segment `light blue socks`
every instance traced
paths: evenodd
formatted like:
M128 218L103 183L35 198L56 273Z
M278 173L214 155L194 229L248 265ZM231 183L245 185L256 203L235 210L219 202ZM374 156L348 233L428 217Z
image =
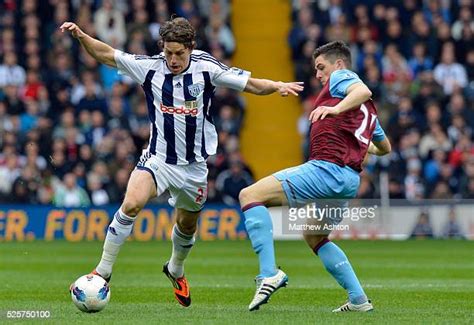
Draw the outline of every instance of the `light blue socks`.
M260 203L251 203L242 208L245 218L245 225L254 250L259 257L260 271L258 278L262 278L274 276L277 272L275 261L273 237L272 222L268 209Z
M350 302L354 304L361 304L366 302L367 298L353 269L344 252L335 244L327 240L319 245L314 249L315 253L319 256L326 269L348 293Z

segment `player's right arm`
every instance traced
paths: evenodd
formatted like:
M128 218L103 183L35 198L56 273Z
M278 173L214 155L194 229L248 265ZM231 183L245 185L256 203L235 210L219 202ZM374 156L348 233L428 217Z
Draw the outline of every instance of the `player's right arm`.
M114 57L115 49L108 45L90 36L81 30L75 23L69 22L65 22L60 26L61 32L69 31L73 37L77 39L88 53L93 57L99 62L113 67L117 67L117 65Z

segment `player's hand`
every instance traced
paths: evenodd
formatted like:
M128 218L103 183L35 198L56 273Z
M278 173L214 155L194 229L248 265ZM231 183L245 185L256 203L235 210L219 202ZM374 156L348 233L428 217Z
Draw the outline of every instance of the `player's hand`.
M60 27L60 28L62 32L67 31L71 32L71 35L75 38L80 38L84 36L85 34L75 23L69 22L64 22Z
M335 106L336 107L323 106L319 106L311 112L309 116L309 120L313 123L320 119L323 120L327 115L331 115L334 116L339 114L340 113L339 109Z
M278 82L277 90L280 95L284 97L288 96L290 94L298 97L298 93L302 91L304 89L303 82L286 82L288 83L282 82Z

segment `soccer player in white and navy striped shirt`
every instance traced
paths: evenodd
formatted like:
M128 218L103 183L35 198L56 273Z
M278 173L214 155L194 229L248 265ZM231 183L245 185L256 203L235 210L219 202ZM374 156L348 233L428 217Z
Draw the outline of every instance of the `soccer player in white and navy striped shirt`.
M163 24L160 30L161 43L164 51L156 56L132 55L114 49L108 45L87 35L74 23L66 22L60 27L62 31L69 31L97 61L119 69L123 73L128 75L141 85L146 95L151 131L148 148L144 150L135 170L131 174L123 203L109 226L103 249L102 258L93 273L99 275L109 281L113 266L121 246L129 235L136 216L150 199L161 194L168 189L171 195L170 204L176 208L177 221L172 234L173 247L171 259L164 266L163 271L172 282L177 300L184 306L190 306L191 300L188 283L184 275L184 261L193 245L198 216L206 199L207 173L206 158L216 153L217 143L217 135L209 110L215 87L225 87L264 96L276 92L283 96L295 95L303 89L302 83L294 82L286 83L263 79L250 78L250 72L235 68L230 68L218 61L206 52L195 50L195 30L185 18L175 18Z

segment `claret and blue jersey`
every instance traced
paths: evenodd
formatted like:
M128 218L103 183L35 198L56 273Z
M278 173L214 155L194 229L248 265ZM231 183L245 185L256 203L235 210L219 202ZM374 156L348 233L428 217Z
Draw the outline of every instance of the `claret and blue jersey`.
M370 141L382 141L386 136L378 121L376 109L371 99L359 107L345 112L336 116L328 116L324 119L314 122L311 127L310 160L302 165L277 172L274 176L281 182L290 206L300 206L313 202L318 198L351 198L356 197L360 181L359 174L362 162L366 154ZM335 70L331 75L328 83L324 86L315 103L314 108L321 106L334 106L346 96L348 87L357 82L362 82L356 73L349 70Z

